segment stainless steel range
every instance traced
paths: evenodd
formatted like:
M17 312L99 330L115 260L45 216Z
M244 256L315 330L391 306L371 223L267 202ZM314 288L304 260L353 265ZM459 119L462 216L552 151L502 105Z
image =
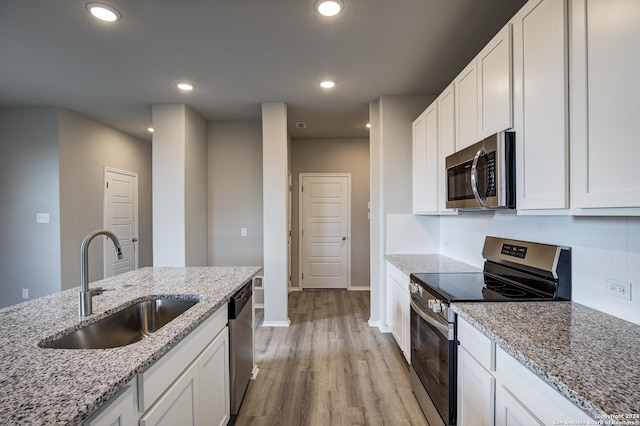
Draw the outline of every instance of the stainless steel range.
M456 315L449 307L451 302L544 301L571 300L571 253L568 247L505 239L487 236L482 253L485 260L483 273L415 273L410 275L411 307L411 382L413 391L430 425L456 425L456 380L457 352Z

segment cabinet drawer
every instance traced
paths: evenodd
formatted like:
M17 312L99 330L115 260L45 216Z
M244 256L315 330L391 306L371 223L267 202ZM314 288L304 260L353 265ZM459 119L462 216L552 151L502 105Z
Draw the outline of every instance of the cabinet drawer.
M202 324L161 358L146 371L138 375L138 390L139 408L141 412L146 412L169 386L173 383L214 338L226 327L228 320L228 311L226 303Z
M493 371L495 370L495 343L488 338L462 318L458 317L457 325L458 327L458 340L465 349L470 354L484 367L488 370Z
M582 421L586 424L593 420L579 408L507 353L499 347L496 352L496 375L499 383L538 419L545 425L567 420Z

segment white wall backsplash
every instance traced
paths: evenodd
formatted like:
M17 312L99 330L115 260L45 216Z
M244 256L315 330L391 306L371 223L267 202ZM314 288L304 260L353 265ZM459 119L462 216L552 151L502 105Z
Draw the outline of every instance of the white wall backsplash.
M517 216L513 214L498 213L494 216L466 215L448 217L444 216L439 219L439 229L440 253L444 255L478 267L482 266L483 261L481 252L485 236L490 235L515 239L568 246L572 248L572 300L577 302L640 325L640 218L607 218L560 216ZM605 294L605 280L608 278L631 283L631 302ZM415 230L411 229L405 230L401 228L402 223L409 223L398 220L398 227L405 237L415 234ZM401 240L400 235L395 235L394 240ZM413 253L428 253L432 251L417 251ZM429 244L433 242L433 237L429 237Z
M418 216L410 214L387 214L387 242L385 254L416 254L439 253L439 216Z

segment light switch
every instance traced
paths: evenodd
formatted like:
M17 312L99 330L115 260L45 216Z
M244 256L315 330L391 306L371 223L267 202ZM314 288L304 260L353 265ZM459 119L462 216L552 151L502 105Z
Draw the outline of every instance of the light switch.
M36 223L41 223L43 224L50 223L50 217L49 213L36 213Z
M241 235L242 237L246 237L247 235L247 228L241 228Z

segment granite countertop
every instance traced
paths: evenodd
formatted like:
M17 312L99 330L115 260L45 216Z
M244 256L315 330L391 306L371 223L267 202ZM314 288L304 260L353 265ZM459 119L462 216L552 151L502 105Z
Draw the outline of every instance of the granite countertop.
M451 258L437 254L387 254L384 258L402 271L406 275L413 273L454 273L481 272L482 270Z
M543 380L595 419L606 421L615 415L640 414L640 326L573 302L485 302L481 303L453 303L452 309Z
M117 394L136 375L145 370L225 303L235 291L260 271L262 267L190 267L186 268L145 268L93 283L91 287L115 288L93 298L94 315L82 321L78 317L78 287L38 299L0 309L0 415L0 424L39 425L77 424L88 417L104 403ZM127 346L113 349L81 350L43 349L38 346L39 342L50 337L65 334L86 324L97 320L123 307L154 296L182 296L201 299L197 304L149 337Z

